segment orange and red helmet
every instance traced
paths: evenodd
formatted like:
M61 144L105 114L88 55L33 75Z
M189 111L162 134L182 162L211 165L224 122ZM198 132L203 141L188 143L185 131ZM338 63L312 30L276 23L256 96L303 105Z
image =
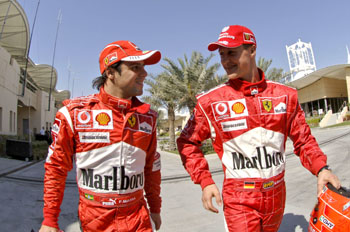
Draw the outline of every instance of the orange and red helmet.
M341 232L350 231L350 191L348 191L344 188L337 189L333 186L331 184L327 184L323 189L321 193L318 198L318 202L313 210L311 214L309 225L309 232Z

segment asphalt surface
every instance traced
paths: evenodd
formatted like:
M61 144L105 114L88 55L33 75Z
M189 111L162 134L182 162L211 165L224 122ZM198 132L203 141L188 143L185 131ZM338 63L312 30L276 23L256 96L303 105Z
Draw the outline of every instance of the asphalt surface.
M7 232L17 231L22 232L38 231L42 222L44 162L29 162L0 158L0 200L1 204L0 217L0 231ZM218 232L225 231L222 208L217 215L203 209L201 201L201 187L193 184L182 166L179 156L174 154L161 151L162 163L162 196L163 200L161 232L195 231L206 232ZM296 231L307 231L309 216L317 200L316 191L316 178L300 164L298 157L293 154L292 144L288 140L286 150L287 155L286 168L287 202L283 220L279 231L283 232ZM313 129L313 133L321 147L328 157L328 162L344 187L350 188L350 127L339 127L326 129ZM61 229L67 232L80 232L77 217L78 193L75 182L75 172L71 171L68 176L64 199L61 208L59 222ZM222 186L223 173L219 171L222 167L219 160L215 154L206 156L215 181L220 190Z

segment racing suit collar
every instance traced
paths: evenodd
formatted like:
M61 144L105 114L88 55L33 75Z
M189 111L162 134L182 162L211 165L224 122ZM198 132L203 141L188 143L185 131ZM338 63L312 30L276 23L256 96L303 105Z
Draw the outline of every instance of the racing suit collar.
M267 86L265 76L263 71L259 68L258 69L259 74L261 78L261 79L259 82L253 83L239 79L229 80L229 84L236 90L241 92L246 96L253 96L260 93L265 90Z
M150 105L144 103L138 100L138 98L134 97L133 96L131 100L127 99L118 98L106 93L103 87L101 87L100 90L99 97L104 104L111 106L116 109L123 110L129 110L136 111L140 113L146 113L150 110Z

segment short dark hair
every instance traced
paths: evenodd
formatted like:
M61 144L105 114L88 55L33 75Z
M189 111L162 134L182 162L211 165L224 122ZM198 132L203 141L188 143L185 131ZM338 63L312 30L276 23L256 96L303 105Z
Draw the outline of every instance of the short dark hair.
M92 87L97 89L98 91L104 85L107 79L107 76L106 71L100 76L95 78L92 82ZM112 68L120 74L121 74L121 66L122 61L120 61L108 67L107 69Z
M250 48L250 46L251 48L253 44L243 44L243 48L246 49Z

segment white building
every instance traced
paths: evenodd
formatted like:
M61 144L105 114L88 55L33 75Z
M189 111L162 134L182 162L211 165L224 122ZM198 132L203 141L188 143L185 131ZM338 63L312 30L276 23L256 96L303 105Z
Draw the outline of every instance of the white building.
M291 82L303 77L304 76L313 72L316 71L316 66L313 52L311 43L307 43L303 42L299 39L295 44L286 47L289 64L290 72L289 80L288 78L287 82Z
M29 133L33 135L39 132L41 128L50 129L58 108L62 100L66 99L70 97L70 91L59 91L55 89L57 78L57 72L52 66L43 64L35 64L28 56L30 32L27 17L22 8L16 0L0 0L0 100L0 135L16 135L23 138L28 137ZM49 108L49 98L50 88L51 90L50 109ZM26 85L24 89L23 86L24 81Z

